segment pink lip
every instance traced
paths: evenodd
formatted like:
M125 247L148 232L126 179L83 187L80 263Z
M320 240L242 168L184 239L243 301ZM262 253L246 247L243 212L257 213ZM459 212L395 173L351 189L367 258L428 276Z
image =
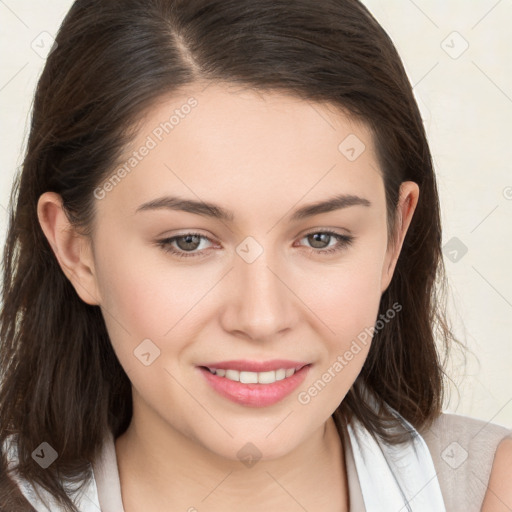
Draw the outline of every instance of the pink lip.
M241 371L261 372L277 370L282 368L285 369L293 369L298 370L309 363L305 362L302 362L280 359L273 359L275 360L263 361L263 362L244 360L235 360L212 363L206 363L197 366L202 366L210 368L221 369L231 369Z
M272 405L282 400L296 389L305 379L311 365L305 365L291 376L271 384L245 384L212 374L209 370L203 367L197 367L215 391L234 402L243 405L253 407L263 407ZM230 368L235 369L231 365Z

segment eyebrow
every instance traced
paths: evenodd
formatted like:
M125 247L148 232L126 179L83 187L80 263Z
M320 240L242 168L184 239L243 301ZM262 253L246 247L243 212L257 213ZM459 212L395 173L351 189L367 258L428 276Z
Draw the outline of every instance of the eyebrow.
M229 222L233 222L234 218L234 213L214 203L183 198L176 196L163 196L140 205L135 212L168 209L187 212L207 217L211 217ZM290 218L291 222L305 219L316 215L346 208L358 205L367 207L371 207L371 202L364 198L355 195L347 194L341 194L326 200L313 203L304 206L296 210Z

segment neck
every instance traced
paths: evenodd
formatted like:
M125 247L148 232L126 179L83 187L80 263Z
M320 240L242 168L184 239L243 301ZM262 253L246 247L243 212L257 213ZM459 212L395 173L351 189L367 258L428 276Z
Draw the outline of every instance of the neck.
M195 511L206 507L210 512L234 510L242 507L246 511L306 509L310 510L321 509L327 512L348 510L348 489L342 442L331 417L309 438L291 452L277 459L267 460L263 458L252 463L242 464L240 460L226 459L200 445L167 425L163 432L151 427L147 422L137 422L135 415L127 431L116 439L115 444L122 496L125 512L134 512L138 510L151 510L155 512L173 510Z

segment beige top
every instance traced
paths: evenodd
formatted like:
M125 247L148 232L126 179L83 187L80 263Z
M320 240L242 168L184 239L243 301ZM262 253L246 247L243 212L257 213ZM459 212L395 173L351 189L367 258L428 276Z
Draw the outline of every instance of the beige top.
M496 448L500 441L507 437L512 438L512 430L499 425L460 415L443 413L433 424L429 430L420 432L428 447L434 463L446 508L450 512L479 512L485 495ZM123 512L119 477L113 439L111 437L106 444L102 459L93 465L99 500L102 512ZM350 442L344 432L345 460L349 487L350 512L366 512Z
M427 444L434 463L447 511L480 512L482 503L486 492L494 457L498 444L505 438L512 438L512 430L499 425L465 416L452 414L442 414L428 431L419 431Z

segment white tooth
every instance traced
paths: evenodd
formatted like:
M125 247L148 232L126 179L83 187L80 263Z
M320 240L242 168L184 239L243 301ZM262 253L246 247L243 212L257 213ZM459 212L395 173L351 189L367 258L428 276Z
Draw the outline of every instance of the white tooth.
M268 371L266 372L260 372L257 374L258 378L258 382L262 384L269 384L275 382L275 371Z
M235 381L239 381L240 379L240 372L236 370L228 369L226 371L225 377L231 380Z
M248 384L249 383L258 383L258 373L246 371L241 371L240 374L240 382Z
M284 379L286 375L285 376L286 372L285 369L279 369L275 371L276 375L276 381Z
M210 368L211 372L214 373L220 377L224 377L234 381L240 382L246 384L256 383L265 384L270 384L291 376L295 373L295 369L292 368L288 369L279 369L275 371L259 372L240 371L229 369L222 369Z

